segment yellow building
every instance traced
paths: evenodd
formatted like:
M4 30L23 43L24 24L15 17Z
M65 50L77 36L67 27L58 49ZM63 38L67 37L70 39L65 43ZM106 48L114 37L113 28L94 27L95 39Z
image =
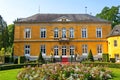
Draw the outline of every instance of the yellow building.
M31 59L38 56L41 50L43 56L46 57L46 58L52 56L50 55L54 55L55 58L59 58L60 56L65 57L70 57L70 55L75 55L83 57L87 57L88 54L91 48L93 54L95 58L101 58L101 55L104 53L108 53L108 48L107 44L108 44L107 40L107 36L111 30L111 23L105 20L97 18L93 16L86 14L35 14L35 15L25 18L17 19L19 20L15 21L15 25L14 44L14 56L26 56L30 58L28 59Z
M109 57L111 58L115 58L116 61L120 59L120 25L117 25L117 27L116 25L110 33L108 37L108 49Z

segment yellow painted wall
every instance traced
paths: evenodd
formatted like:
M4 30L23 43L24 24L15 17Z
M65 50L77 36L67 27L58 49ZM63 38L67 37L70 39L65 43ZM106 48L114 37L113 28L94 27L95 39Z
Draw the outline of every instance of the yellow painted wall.
M53 46L57 45L60 46L65 45L67 46L74 45L76 48L75 52L81 55L82 53L82 44L87 44L88 46L88 53L91 48L94 55L98 54L97 53L97 46L98 44L102 44L103 49L103 53L108 53L108 49L106 36L108 35L111 30L111 26L110 23L16 23L15 26L14 43L14 53L17 57L18 56L24 55L24 46L25 44L29 44L31 47L31 51L30 49L31 54L29 55L34 56L38 56L38 55L40 51L40 46L41 44L45 44L46 46L46 54L49 55L50 55L50 54L52 50ZM54 34L54 28L58 28L59 30L59 37L61 37L62 28L66 28L67 30L67 35L69 35L69 30L70 28L74 28L74 34L75 38L71 40L67 43L60 43L59 41L55 41L53 36ZM31 38L29 39L25 39L24 36L24 29L27 28L31 28ZM42 28L46 28L47 32L47 37L45 38L40 38L40 29ZM81 29L83 28L87 28L88 38L81 38ZM102 28L102 38L96 38L96 28ZM61 55L61 51L58 52L60 52L59 55ZM67 54L69 55L68 52Z
M115 54L119 54L120 57L120 36L116 36L114 37L109 37L108 40L108 51L110 58L115 58ZM114 40L117 40L117 46L115 48L114 44Z

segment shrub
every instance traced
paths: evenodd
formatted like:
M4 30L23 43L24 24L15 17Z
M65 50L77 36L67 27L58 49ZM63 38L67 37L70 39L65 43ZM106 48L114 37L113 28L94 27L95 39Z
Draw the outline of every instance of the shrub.
M111 71L110 70L106 70L106 68L98 66L94 67L95 66L89 66L78 63L74 63L72 64L66 64L68 65L64 64L45 64L39 67L28 67L23 69L25 70L20 71L17 76L17 79L20 80L107 80L113 77L110 75Z
M38 58L38 62L45 63L45 61L42 55L42 53L41 51Z
M88 55L88 60L93 61L94 61L93 55L91 49Z
M109 54L108 53L106 54L102 54L102 60L105 62L109 62Z
M115 58L110 58L110 62L115 63Z
M11 69L22 68L26 66L26 67L29 66L35 66L39 64L36 63L32 63L28 64L15 64L3 65L0 66L0 70L6 70Z

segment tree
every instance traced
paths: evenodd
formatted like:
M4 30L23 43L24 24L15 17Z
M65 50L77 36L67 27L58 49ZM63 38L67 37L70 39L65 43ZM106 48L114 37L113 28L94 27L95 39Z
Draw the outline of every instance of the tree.
M42 53L41 51L38 58L38 62L44 63L45 62L43 56L42 57Z
M103 19L105 19L112 22L112 27L118 24L120 24L120 15L119 10L120 6L112 6L111 8L107 7L104 7L101 12L102 13L100 13L95 16Z
M90 50L90 51L88 55L88 60L93 61L94 61L93 55L91 49Z
M14 41L14 24L10 24L9 26L8 24L8 30L9 40L10 46L12 46Z

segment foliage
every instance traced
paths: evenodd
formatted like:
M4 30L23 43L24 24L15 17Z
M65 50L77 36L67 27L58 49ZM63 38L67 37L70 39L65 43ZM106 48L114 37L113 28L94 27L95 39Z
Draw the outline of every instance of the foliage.
M38 62L45 63L45 61L42 55L42 53L41 51L38 58Z
M92 63L93 66L97 66L101 65L102 66L106 66L112 68L120 68L120 64L119 63L115 63L103 62L82 62L82 64L91 65Z
M102 54L102 59L104 62L108 62L109 60L109 54Z
M29 63L25 64L15 64L3 65L0 66L0 71L3 70L13 69L26 67L27 66L35 66L39 64L36 63Z
M119 10L120 6L112 6L111 8L107 7L104 7L101 12L102 13L100 13L95 16L103 19L105 19L112 22L112 26L114 26L118 24L120 24L120 15Z
M110 58L110 61L114 63L115 63L115 58Z
M27 80L25 79L32 80L79 80L77 79L82 80L89 80L87 79L94 80L107 80L111 78L112 78L111 73L111 71L107 69L107 71L105 67L99 67L101 66L97 67L99 66L94 67L91 65L92 66L88 66L78 63L74 63L72 64L66 64L68 65L64 64L44 64L40 67L28 67L18 73L17 78L19 80Z
M88 55L88 60L93 61L94 61L93 55L91 49Z

